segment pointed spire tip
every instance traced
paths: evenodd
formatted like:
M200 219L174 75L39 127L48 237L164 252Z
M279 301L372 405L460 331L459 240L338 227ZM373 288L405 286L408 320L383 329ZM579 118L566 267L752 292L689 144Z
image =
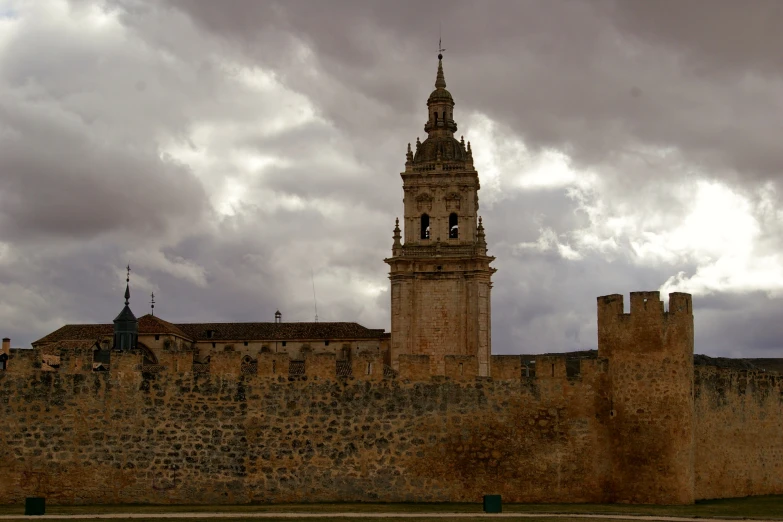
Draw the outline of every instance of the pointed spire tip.
M442 54L439 54L439 60L435 86L438 89L442 88L445 89L446 87L446 83L442 63Z

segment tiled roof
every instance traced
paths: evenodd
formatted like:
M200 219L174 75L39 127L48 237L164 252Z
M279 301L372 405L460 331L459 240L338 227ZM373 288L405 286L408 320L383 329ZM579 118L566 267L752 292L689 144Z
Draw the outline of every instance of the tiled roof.
M138 318L138 330L139 334L172 334L192 341L192 338L176 325L149 314L148 314Z
M345 322L241 323L203 323L173 324L148 314L139 318L139 334L173 334L192 341L205 340L296 340L379 339L384 336L384 329L369 329L352 322ZM33 345L46 344L59 341L96 340L113 334L113 324L82 324L80 325L66 325L34 342ZM208 334L210 330L214 332L211 338Z
M297 340L376 339L382 338L384 329L368 329L356 323L348 322L307 322L273 323L201 323L181 324L177 325L195 340ZM208 333L211 329L214 333L211 338Z
M66 340L96 340L102 337L113 334L113 324L77 324L73 325L66 325L38 340L33 342L33 346L40 344L55 342Z

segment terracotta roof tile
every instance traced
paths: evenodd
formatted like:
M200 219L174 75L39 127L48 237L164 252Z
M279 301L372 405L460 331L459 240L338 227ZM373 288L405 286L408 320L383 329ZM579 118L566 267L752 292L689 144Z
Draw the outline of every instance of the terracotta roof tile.
M139 334L173 334L192 341L211 340L337 340L382 339L386 334L383 329L370 329L353 322L340 322L236 323L200 323L174 324L150 315L144 315L139 320ZM31 344L37 345L63 341L96 340L113 334L113 324L78 324L66 325ZM208 334L210 330L214 332L211 338Z
M148 314L138 318L138 328L139 334L172 334L190 340L194 340L176 325L153 315Z
M74 325L66 325L36 341L32 343L33 346L66 340L95 340L108 335L113 335L113 324L76 324Z
M384 333L384 329L368 329L356 323L348 322L304 322L272 323L194 323L177 325L195 340L293 340L297 339L308 340L365 339L380 339ZM208 334L210 330L214 332L211 338Z

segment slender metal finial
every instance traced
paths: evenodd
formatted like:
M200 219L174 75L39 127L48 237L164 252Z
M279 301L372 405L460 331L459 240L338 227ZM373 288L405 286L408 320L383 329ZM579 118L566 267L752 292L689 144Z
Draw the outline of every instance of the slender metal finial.
M439 46L438 53L439 53L437 58L442 59L442 54L446 49L442 47L442 38L441 33L442 25L443 24L439 23L439 41L438 48Z
M151 315L154 316L154 309L155 305L154 292L152 292L151 295L151 302L150 300L151 308Z
M125 299L125 305L127 306L129 303L130 292L129 291L129 277L131 269L130 270L129 263L127 267L126 280L126 290L124 295Z

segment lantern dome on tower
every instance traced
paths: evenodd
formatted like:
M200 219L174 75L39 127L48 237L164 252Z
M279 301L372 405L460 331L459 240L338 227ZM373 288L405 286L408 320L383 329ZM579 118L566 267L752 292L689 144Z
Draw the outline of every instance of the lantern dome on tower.
M414 165L438 161L453 162L464 162L468 160L468 154L464 144L453 137L457 129L457 125L453 118L453 108L455 104L452 95L446 88L446 84L442 61L442 54L439 54L435 86L427 101L428 111L428 119L424 127L428 135L424 142L418 143L413 160Z

